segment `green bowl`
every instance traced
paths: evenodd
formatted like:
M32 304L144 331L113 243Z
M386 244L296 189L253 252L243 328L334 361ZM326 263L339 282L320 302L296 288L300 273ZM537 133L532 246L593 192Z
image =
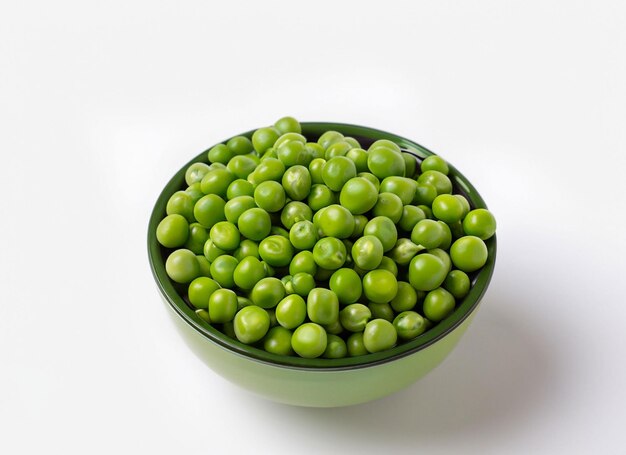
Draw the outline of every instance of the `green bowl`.
M233 383L272 400L293 405L317 407L332 407L352 405L377 399L400 390L415 382L437 366L455 347L473 319L491 278L495 266L496 248L496 236L486 241L489 253L488 261L480 271L472 276L472 287L469 293L457 306L451 315L415 339L383 352L341 359L308 359L270 354L260 349L243 344L225 335L199 318L178 293L165 271L165 251L156 240L156 227L165 214L167 201L173 193L185 187L185 170L192 163L206 160L206 150L184 165L168 183L158 197L149 222L148 237L148 251L151 268L161 296L179 332L192 351L213 370ZM433 153L411 140L379 130L350 124L306 122L301 124L304 135L312 141L328 130L335 130L357 139L364 147L379 139L390 139L420 160ZM450 165L450 177L457 191L467 198L472 208L486 208L484 201L469 181ZM251 137L252 131L242 134Z

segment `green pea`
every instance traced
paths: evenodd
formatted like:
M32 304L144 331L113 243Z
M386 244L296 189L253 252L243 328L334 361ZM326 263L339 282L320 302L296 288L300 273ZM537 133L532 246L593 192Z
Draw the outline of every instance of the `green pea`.
M282 281L274 277L267 277L258 281L254 286L250 294L250 298L254 304L260 307L268 309L274 307L284 298L286 293L284 285Z
M183 247L192 251L196 254L202 254L205 243L209 237L207 231L201 224L197 223L191 223L189 226L189 234L186 242Z
M416 244L422 246L427 249L435 248L439 247L444 240L446 235L443 226L434 220L425 219L418 222L414 227L411 233L411 241Z
M245 307L238 311L234 319L234 331L237 339L241 342L247 344L252 344L262 339L268 331L270 326L270 317L266 310L258 306L253 305Z
M201 320L210 324L211 322L209 314L207 310L205 309L197 309L196 308L195 313Z
M292 294L283 298L276 307L276 317L279 324L288 329L294 329L302 324L306 317L306 304L303 298L296 294Z
M242 290L251 290L255 285L259 281L266 276L264 267L260 260L253 256L244 257L237 265L233 274L234 283Z
M330 276L329 287L336 295L340 303L345 305L357 302L362 293L362 284L361 279L357 273L353 269L347 268L342 268L337 270Z
M309 164L309 170L311 177L312 184L323 184L324 182L322 175L323 168L326 164L326 160L322 158L314 158Z
M240 233L236 226L232 223L227 221L222 221L215 224L210 231L210 238L217 247L226 251L233 251L239 246L240 240Z
M205 277L199 277L190 282L188 289L188 297L191 304L196 308L208 309L209 297L217 290L220 289L220 285L213 279Z
M380 185L380 181L376 176L369 172L361 172L356 175L359 177L364 178L372 183L375 187L377 192L379 191Z
M244 136L237 136L228 140L226 145L231 151L235 155L244 155L249 153L253 151L253 145L250 139Z
M286 200L285 191L280 183L273 181L266 181L259 184L254 191L254 200L257 206L269 212L276 212L280 210L284 207Z
M218 257L227 253L223 250L217 247L210 238L205 242L203 250L204 255L211 264Z
M324 159L328 160L334 157L339 156L345 156L350 149L353 148L351 144L345 141L339 141L332 144L326 149Z
M294 224L290 230L289 239L292 244L296 249L305 250L312 249L318 240L317 230L311 221L300 221Z
M354 229L350 238L355 239L357 239L363 235L365 227L368 222L369 221L367 217L363 215L355 215L354 218L355 225Z
M307 221L311 221L313 216L312 209L305 204L297 201L293 201L286 204L281 213L280 220L283 225L286 229L291 229L296 222L305 220Z
M404 176L405 172L405 164L404 159L399 151L393 150L384 146L373 146L368 149L368 159L367 164L370 172L380 179L383 179L390 176Z
M462 299L469 293L470 287L470 280L467 274L460 270L451 270L448 274L443 284L443 288L444 288L449 292L457 299Z
M358 332L350 335L346 342L349 357L354 357L369 354L365 346L363 339L363 332Z
M338 336L333 334L327 334L327 345L326 349L323 354L323 358L336 359L343 358L347 356L347 349L346 344L344 340Z
M323 148L325 150L334 143L339 142L344 140L344 136L340 133L335 131L327 131L321 135L318 140L318 144L320 144Z
M329 206L336 203L336 197L332 190L323 184L316 184L311 187L311 190L308 196L307 203L311 210L316 211Z
M294 352L291 345L292 332L280 326L275 326L270 329L264 338L263 346L266 351L274 354L286 356L293 355Z
M310 173L307 168L301 165L294 165L285 171L282 178L282 184L288 197L293 200L300 201L306 199L309 194L312 185Z
M258 208L251 208L242 213L239 218L237 223L240 233L245 237L252 240L259 241L267 237L270 233L272 226L270 216L264 209Z
M397 333L395 328L391 322L383 319L374 319L367 324L363 333L363 342L367 351L373 353L383 351L392 348L397 343Z
M396 224L388 218L384 216L378 216L371 219L364 228L364 235L372 235L378 238L382 243L384 252L390 251L395 245L397 241L397 233Z
M383 257L383 246L379 238L373 235L365 235L355 241L351 250L353 259L357 266L364 270L375 270L380 264Z
M226 194L228 186L236 179L236 176L227 169L216 169L208 172L203 178L201 182L201 189L204 194L214 194L224 198Z
M339 308L339 303L337 295L331 290L323 288L314 288L309 294L307 298L307 315L311 321L322 325L334 323L338 318Z
M280 236L288 240L289 240L289 232L285 229L279 226L272 226L270 233L273 236Z
M157 227L156 236L160 244L168 248L176 248L184 245L189 235L189 225L186 219L181 215L175 214L171 214L162 219Z
M367 212L370 210L377 204L378 198L376 187L368 180L362 177L354 177L346 182L340 192L340 201L341 205L348 209L353 215L359 215Z
M280 147L286 144L294 142L297 143L306 144L306 138L302 135L298 133L294 132L286 132L280 136L275 143L273 147L277 152Z
M419 184L428 183L434 186L437 191L437 195L444 194L448 194L452 193L452 185L451 181L448 176L438 171L432 170L428 170L420 175L417 180Z
M340 191L345 183L352 178L356 176L356 168L354 162L343 156L336 156L326 161L322 169L322 178L324 183L333 191Z
M306 358L315 358L320 356L325 352L327 345L327 334L325 330L321 325L311 322L300 325L293 333L291 342L293 350L300 356Z
M254 188L252 184L246 180L242 179L236 179L228 186L227 191L227 199L231 200L237 197L242 196L248 196L252 197L254 192Z
M420 251L424 249L423 246L414 244L411 240L404 238L400 238L394 247L389 253L389 257L397 264L403 266L409 264L413 257Z
M453 223L461 220L464 214L464 207L461 201L452 194L441 194L436 197L432 204L433 215L440 220L446 223Z
M201 188L200 182L196 182L188 187L184 192L188 194L192 199L194 205L203 195L204 197L204 193L202 193ZM193 207L192 209L192 217L193 215Z
M443 238L439 246L439 248L445 249L448 250L452 242L452 234L450 226L442 221L438 221L443 231ZM460 222L458 222L454 224L458 224Z
M196 257L200 268L200 276L211 278L210 267L210 262L202 255L198 255L197 253Z
M246 179L250 173L254 171L257 165L257 163L250 156L239 155L232 158L227 164L227 168L236 178L241 179Z
M392 322L395 315L393 310L389 303L379 303L371 302L367 304L370 311L373 319L383 319Z
M390 258L386 256L383 256L383 257L380 264L377 268L387 270L397 277L398 275L398 268L395 262Z
M311 290L315 288L316 284L313 276L307 273L300 272L293 275L291 283L295 293L303 297L307 297Z
M288 238L280 235L271 235L262 240L259 245L259 253L262 259L271 266L276 267L283 267L289 265L294 253L293 248Z
M317 265L322 268L328 270L336 270L343 266L347 256L347 252L344 244L339 239L332 237L327 237L319 240L315 245L313 249L313 257Z
M258 250L258 245L256 242L246 239L245 239L240 242L239 248L235 251L233 255L240 263L242 259L246 257L254 257L260 260L260 256Z
M252 301L249 299L245 297L241 296L237 296L238 311L247 306L254 305Z
M428 253L437 256L444 264L446 268L446 271L449 272L452 268L452 264L451 259L448 253L444 250L440 248L437 248L433 249L427 250Z
M421 208L411 205L404 205L402 215L397 225L404 231L411 232L417 223L422 220L427 218L426 216Z
M368 156L366 151L359 147L354 147L347 151L345 156L353 161L355 165L357 172L368 172L367 161Z
M296 133L300 134L302 132L300 124L296 119L292 117L287 116L281 118L275 122L274 127L276 130L283 134L293 132L291 133Z
M455 194L454 196L460 201L463 208L463 213L461 219L464 219L471 209L469 202L463 195L459 194Z
M395 225L400 219L403 212L403 207L401 199L396 195L392 193L380 193L372 211L375 217L381 216L389 218Z
M317 265L314 259L313 253L310 251L301 251L294 256L289 266L289 273L293 276L299 273L306 273L312 276L316 275L317 269Z
M190 165L187 169L185 173L185 181L187 184L189 186L197 182L200 182L205 175L210 171L210 167L206 163L198 162Z
M168 257L165 265L168 276L174 281L178 283L188 283L190 282L200 275L200 267L195 255L192 251L185 249L179 249L172 252Z
M444 319L451 314L455 306L455 301L454 296L444 289L442 288L438 288L428 292L424 300L423 307L424 315L430 320L434 322L438 322Z
M252 138L252 143L255 150L260 154L265 153L268 149L272 147L278 138L280 134L275 128L271 127L264 127L258 129L253 133Z
M237 313L237 296L234 291L227 289L216 289L210 296L208 306L209 317L213 323L222 323L232 321Z
M306 147L310 154L312 159L324 158L325 154L325 151L323 147L317 143L312 142L308 142L307 144L306 142Z
M483 240L475 236L466 236L458 239L454 242L450 248L450 256L455 267L467 273L475 271L483 267L487 260L488 256L488 250Z
M309 150L303 142L292 140L293 141L285 142L276 147L276 154L278 159L282 161L286 168L297 165L308 165L312 159L312 157Z
M415 338L420 335L426 330L426 326L424 318L416 312L412 311L405 311L398 314L393 321L393 325L399 338L403 340L410 340Z
M213 278L216 281L224 288L232 288L234 285L234 271L238 264L238 261L233 256L227 255L221 255L212 262L210 270Z
M197 201L194 207L194 216L196 220L206 228L209 229L215 224L220 221L224 221L226 220L224 212L225 202L221 197L215 194L207 194Z
M449 173L449 169L448 165L444 159L436 155L432 155L427 157L422 161L421 166L421 172L432 171L437 171L441 173L446 175Z
M465 217L462 224L465 234L477 237L483 240L487 240L493 236L496 230L496 221L492 213L486 209L481 208L470 211Z
M190 223L195 221L193 214L194 201L192 195L185 191L177 191L169 198L166 207L166 211L167 215L177 214L182 216Z
M248 181L254 185L257 185L266 181L273 181L280 182L285 171L285 166L278 158L264 158L258 165L254 171L248 177Z
M366 298L371 302L380 303L386 303L391 301L396 296L398 287L396 278L392 273L387 270L378 269L368 272L363 278L363 287Z
M239 218L246 210L257 207L257 206L253 198L249 196L238 196L226 202L224 209L224 213L227 221L236 224Z
M402 152L402 156L405 162L405 176L412 179L415 175L417 170L417 161L414 155L407 153Z
M417 292L409 283L402 281L398 281L398 291L395 298L391 300L390 304L393 310L398 313L411 310L416 306L418 298Z
M439 287L443 282L448 272L447 267L441 259L434 255L426 253L422 253L414 257L411 261L409 267L409 282L417 291L430 291Z
M210 149L208 152L208 160L212 163L220 163L225 164L235 155L232 150L231 150L224 144L218 144Z
M342 206L337 204L333 204L325 208L319 215L319 225L324 235L343 239L349 238L354 230L354 217L349 210Z
M392 193L399 197L403 205L407 205L412 203L416 191L417 185L416 181L410 178L395 176L387 177L381 182L379 192L382 193Z
M351 332L361 332L365 329L366 325L372 316L371 310L365 305L358 303L354 303L349 305L348 305L339 312L339 320L343 328Z

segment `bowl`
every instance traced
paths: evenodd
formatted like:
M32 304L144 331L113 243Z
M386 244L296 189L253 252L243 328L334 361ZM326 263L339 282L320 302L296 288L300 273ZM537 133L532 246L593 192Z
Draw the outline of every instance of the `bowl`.
M473 320L493 273L496 255L496 236L486 241L489 257L484 267L470 277L473 283L469 294L460 301L452 314L416 338L386 351L341 359L309 359L272 354L230 338L201 319L179 294L165 272L165 251L156 240L156 226L165 215L167 201L174 192L185 187L185 170L192 163L206 160L206 150L181 168L166 185L157 200L151 215L148 232L148 252L150 265L161 297L176 328L190 349L207 365L217 373L233 383L271 400L292 405L315 407L334 407L352 405L378 399L407 387L424 376L442 362L455 347ZM387 139L395 142L406 152L421 160L433 153L411 140L373 128L340 123L302 122L302 133L310 140L315 140L325 131L334 130L355 138L365 147L380 139ZM472 208L486 208L485 202L470 182L451 165L449 176L454 186L454 191L464 195ZM250 138L254 130L242 134Z

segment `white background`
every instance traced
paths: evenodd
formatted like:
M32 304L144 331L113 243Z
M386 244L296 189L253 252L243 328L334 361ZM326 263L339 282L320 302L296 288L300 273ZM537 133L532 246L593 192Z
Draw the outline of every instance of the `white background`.
M625 225L626 221L626 6L621 1L339 2L257 2L67 1L2 1L0 8L0 286L0 453L339 453L624 453L626 449ZM179 167L205 148L235 134L270 123L286 114L304 121L341 121L376 127L409 137L447 158L475 184L497 217L499 248L496 273L481 310L456 351L434 372L408 389L378 402L335 410L295 408L267 402L224 381L193 356L176 333L159 298L148 265L145 241L149 213L161 188Z

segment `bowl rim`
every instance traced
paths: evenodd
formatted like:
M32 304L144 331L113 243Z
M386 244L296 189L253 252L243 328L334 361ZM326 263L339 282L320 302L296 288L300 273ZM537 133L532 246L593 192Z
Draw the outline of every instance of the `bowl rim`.
M208 163L207 154L209 147L181 167L161 191L151 212L147 237L148 257L152 273L160 293L168 304L183 321L210 342L238 356L277 367L283 368L321 372L367 368L394 361L416 353L425 349L447 336L466 320L477 308L490 283L495 266L497 243L495 235L485 241L489 253L487 262L473 278L473 284L468 295L457 306L451 315L411 341L405 342L385 351L358 356L339 359L327 359L323 358L307 359L295 356L285 356L269 353L259 348L244 344L230 337L201 319L179 294L165 271L165 262L162 255L164 250L156 239L156 227L166 213L165 209L169 197L176 191L183 189L185 185L185 171L192 164L198 162ZM332 130L338 131L347 136L371 142L381 139L387 139L396 143L406 152L422 159L434 153L414 141L382 130L358 125L335 122L300 122L303 136L316 138L325 131ZM488 208L475 187L453 166L448 163L450 171L448 175L457 191L465 195L470 203L471 208ZM235 135L250 138L255 129ZM219 143L226 143L229 138Z

